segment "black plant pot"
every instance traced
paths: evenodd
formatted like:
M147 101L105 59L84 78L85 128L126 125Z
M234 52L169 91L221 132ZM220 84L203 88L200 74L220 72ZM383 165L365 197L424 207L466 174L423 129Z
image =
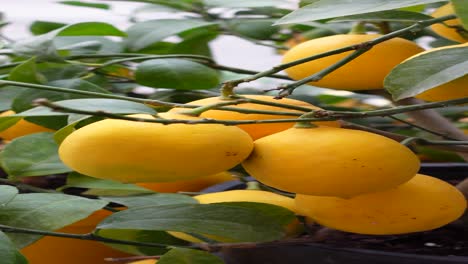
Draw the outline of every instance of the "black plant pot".
M275 245L274 244L263 245L247 248L236 248L224 249L220 254L224 259L226 264L332 264L463 264L468 264L468 256L453 256L449 255L445 256L392 252L392 247L387 250L363 249L361 248L341 247L319 243L308 243L289 245ZM468 163L427 163L421 165L421 169L419 173L433 176L451 182L456 182L468 177ZM213 192L237 189L243 189L247 186L239 181L231 181L210 187L204 190L206 192ZM458 251L458 255L468 255L468 252L464 252ZM463 238L463 233L459 236ZM465 235L464 239L468 239Z
M436 256L412 254L387 252L386 251L344 248L340 248L313 243L308 244L285 246L264 246L252 248L227 249L221 252L226 264L321 264L457 264L468 263L468 257L444 256Z

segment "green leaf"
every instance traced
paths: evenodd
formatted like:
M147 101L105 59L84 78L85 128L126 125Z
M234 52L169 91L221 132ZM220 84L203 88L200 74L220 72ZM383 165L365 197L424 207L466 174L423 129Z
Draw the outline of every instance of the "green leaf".
M80 23L72 24L56 29L45 34L26 39L15 43L12 48L16 54L24 56L36 56L41 59L45 59L51 61L63 61L63 59L58 55L54 40L57 36L81 36L85 35L100 36L118 36L122 37L127 35L110 24L101 22L82 22Z
M235 8L244 8L265 7L275 7L279 5L284 5L286 1L282 0L255 0L257 1L245 0L229 1L223 0L203 0L204 4L208 6L222 7Z
M452 48L445 48L425 53L404 62L394 68L386 77L384 81L384 87L392 96L395 101L413 96L468 74L468 62L465 55L468 54L468 46L457 46Z
M28 83L32 83L39 84L46 82L45 77L40 74L37 69L36 63L36 59L33 57L12 69L8 77L8 80L13 81Z
M121 43L112 40L103 36L59 36L54 39L54 43L58 50L67 50L71 52L71 55L81 54L98 53L118 53L122 52L123 48Z
M154 194L139 195L135 196L117 197L101 197L101 199L120 204L130 208L135 207L150 206L154 206L176 204L198 204L197 200L196 200L189 196L180 194L162 193L152 193Z
M59 229L63 227L85 218L95 211L99 210L107 204L105 201L89 199L75 196L56 193L32 193L30 194L19 194L9 203L0 210L0 223L4 225L50 231ZM14 234L9 234L9 236L16 245L21 248L31 243L40 238L38 235Z
M71 172L67 177L67 182L65 186L61 187L61 189L72 187L76 187L94 189L98 189L112 191L116 193L116 194L125 195L139 193L151 193L151 191L133 184L129 184L121 183L116 181L99 179L92 177L86 176L75 172ZM86 193L89 194L94 194L92 193Z
M450 0L451 4L452 4L456 14L462 22L463 27L466 29L468 29L468 6L466 0Z
M83 110L92 111L102 111L111 113L122 114L143 113L154 114L157 112L153 109L143 104L124 100L110 99L101 99L96 98L92 99L75 99L53 102L56 104L61 106ZM66 113L53 112L50 108L39 106L21 113L16 114L16 116L47 116L70 115Z
M114 36L125 37L126 34L110 24L102 22L83 22L79 23L68 25L62 28L61 29L57 36Z
M319 20L352 15L368 13L396 9L411 6L436 2L441 0L394 0L390 1L386 0L320 0L296 10L280 19L275 24L275 25L296 23Z
M72 171L61 162L57 152L58 150L58 146L53 139L53 134L46 132L44 133L36 133L14 139L10 143L6 145L2 152L1 161L1 166L10 177L13 178L27 176L39 176L57 173L62 173Z
M172 248L169 252L165 254L158 260L157 264L222 264L224 263L219 257L212 254L204 251L191 249L181 248Z
M341 17L333 19L327 22L341 22L362 21L377 22L381 21L402 22L415 22L423 20L431 19L433 17L420 13L407 11L395 10L389 10L387 11L375 12Z
M38 35L45 34L51 31L55 30L64 26L67 24L54 22L46 21L35 21L30 25L29 29L34 35Z
M0 230L0 259L2 260L2 264L27 264L28 262L24 256L20 253L16 247L12 242L9 237L2 232Z
M274 19L239 19L237 20L232 20L228 22L228 25L231 30L239 34L250 38L259 39L266 39L270 38L273 34L277 32L279 28L276 26L272 26Z
M12 107L15 112L19 113L34 107L33 101L37 99L42 98L47 99L52 102L57 101L61 101L69 99L85 98L89 98L90 96L83 95L50 91L41 90L27 89L18 95L13 102ZM97 92L106 94L111 93L102 88L87 81L80 79L70 79L66 80L61 80L53 81L47 84L47 85L83 91Z
M110 9L110 5L106 4L98 3L85 2L79 1L60 1L57 3L74 6L85 7L95 8L108 10Z
M6 87L0 88L0 111L11 109L11 106L14 99L19 93L23 91L23 88L13 86L10 86Z
M21 117L11 116L1 116L0 119L0 131L2 131L12 126L22 119Z
M161 41L167 37L175 35L191 29L213 25L216 23L210 22L206 22L201 20L191 19L162 19L158 20L153 20L137 23L130 27L127 31L128 37L126 43L129 50L133 51L137 51L147 47L157 42Z
M131 241L172 245L187 245L187 242L176 238L163 231L154 231L122 229L107 229L103 230L98 230L94 232L100 236L113 239L117 239ZM135 255L161 255L167 252L169 248L150 247L138 246L119 244L113 244L107 243L106 245L125 252Z
M244 205L229 203L221 204L179 204L137 207L113 214L98 225L98 229L130 229L153 230L163 230L215 235L238 241L253 241L257 242L270 241L282 238L284 235L284 223L286 219L289 223L294 217L293 213L284 208L268 204L261 204L266 210L258 210L258 208L253 208ZM265 213L268 209L269 213Z
M5 185L1 185L0 188L0 206L4 206L10 202L18 193L18 189L12 186Z
M136 82L142 85L158 88L170 88L183 90L208 89L216 87L219 83L219 77L217 71L198 63L192 61L180 59L153 59L142 62L138 65L135 72L135 78Z

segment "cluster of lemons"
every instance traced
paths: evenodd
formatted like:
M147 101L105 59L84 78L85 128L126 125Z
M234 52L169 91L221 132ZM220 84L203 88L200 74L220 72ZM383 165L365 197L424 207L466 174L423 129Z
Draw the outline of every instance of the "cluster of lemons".
M309 126L302 124L280 123L227 126L219 124L166 124L109 119L93 123L73 132L60 144L59 155L63 162L75 171L93 177L135 184L159 192L198 191L213 184L234 179L228 170L239 164L252 176L264 184L296 195L294 199L270 192L255 190L239 190L199 195L194 197L201 203L213 203L237 201L261 202L281 206L324 226L344 231L365 234L397 234L430 230L450 223L462 215L466 208L466 199L458 190L448 183L429 176L418 174L420 160L405 146L382 136L362 131L343 129L337 121L316 122ZM427 52L413 42L403 39L395 38L376 46L366 53L312 85L335 89L352 90L382 89L385 76L397 65ZM88 263L97 263L107 256L128 256L95 242L75 240L64 243L58 238L45 238L21 251L33 264L43 261L43 252L53 244L57 246L54 259L72 261L69 257L77 248L91 256L86 256ZM324 52L374 39L380 35L351 35L330 36L307 41L296 46L284 54L285 63ZM292 118L288 115L251 114L215 109L209 110L196 117L182 113L183 109L175 108L157 117L167 119L196 120L202 118L225 120L256 120ZM468 81L466 76L417 95L424 100L436 101L468 96L468 90L461 85ZM342 53L289 68L286 72L292 79L302 79L336 62L350 53ZM9 140L25 134L50 130L22 120L14 126L0 133L1 138ZM60 230L64 232L83 233L92 231L97 223L107 216L105 212L99 211L86 219ZM272 97L263 95L245 95L246 98L298 106L315 110L320 109L306 102L290 99L276 100ZM299 112L267 104L244 103L230 107L255 110ZM435 24L434 31L455 41L464 42L452 29ZM221 102L223 98L213 97L187 103L199 107ZM299 222L294 222L287 227L286 234L293 235L299 232ZM171 232L174 236L193 242L198 240L186 234ZM154 264L157 260L143 260L134 264ZM134 117L154 119L152 115L133 115ZM439 16L451 13L442 6ZM223 237L214 239L227 242ZM56 257L63 252L64 258Z

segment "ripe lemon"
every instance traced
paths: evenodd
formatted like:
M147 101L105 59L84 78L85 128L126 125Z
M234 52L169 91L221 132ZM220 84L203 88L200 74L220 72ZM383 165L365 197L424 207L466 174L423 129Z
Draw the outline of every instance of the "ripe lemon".
M311 218L318 223L331 228L354 233L379 235L398 234L424 231L438 228L455 220L461 216L466 208L466 199L460 191L448 183L433 177L418 174L411 180L399 186L386 191L362 195L347 199L332 197L311 196L298 194L295 199L297 208L300 214Z
M352 61L316 82L310 82L311 85L335 89L350 90L359 90L382 89L385 76L397 65L408 57L423 51L423 49L413 42L400 38L394 38L374 46L365 53ZM294 47L285 53L282 62L286 63L351 45L355 45L372 40L381 36L376 34L346 34L348 35L341 34L309 40ZM352 53L352 51L334 55L315 60L286 69L285 72L293 79L297 80L302 79L320 71L327 67L332 65Z
M235 179L231 173L225 171L217 174L207 176L189 180L182 181L168 182L160 182L140 183L136 183L136 185L152 190L156 192L169 193L176 193L181 191L190 192L196 192L206 188L213 185L227 181L230 181Z
M468 97L468 75L466 75L446 83L430 89L426 91L415 96L417 98L427 101L439 101L457 99L459 98ZM459 44L457 45L453 45L436 48L429 50L423 52L409 58L404 61L409 61L412 59L422 55L429 54L429 53L445 49L457 48L464 47L468 48L467 44Z
M85 263L94 264L103 264L108 263L103 259L111 257L115 258L127 257L132 256L120 251L111 248L99 242L86 240L62 238L56 237L46 236L34 243L22 249L21 252L28 260L30 264L41 264L45 263L50 264L81 264ZM59 230L57 232L71 233L76 234L85 234L93 231L98 223L111 214L110 212L103 210L99 210L86 218Z
M419 159L409 149L395 141L379 135L363 131L329 127L319 127L315 128L293 128L256 140L252 154L242 164L249 174L264 184L289 192L312 195L350 197L365 193L375 192L391 188L406 182L414 176L419 168Z
M49 132L54 131L48 128L40 126L22 119L12 126L6 129L7 130L0 131L0 138L4 139L5 140L12 140L18 137L24 136L30 134L42 132ZM16 113L15 112L10 110L4 112L0 114L0 116L7 116L11 115Z
M93 123L77 130L68 136L59 147L59 156L66 165L78 172L92 177L116 180L122 182L161 182L187 180L217 173L230 169L245 159L253 148L253 141L246 132L234 126L227 126L216 124L177 124L165 125L158 123L139 122L123 120L108 119ZM163 118L183 118L188 119L192 117L173 114L165 114ZM149 115L137 115L136 117L153 118Z
M258 190L233 190L229 191L226 191L199 195L192 197L202 204L206 204L228 202L250 202L265 203L283 207L291 211L296 212L294 199L281 195L266 191ZM303 229L298 220L295 220L286 227L286 236L292 236L296 235ZM191 242L198 243L203 241L184 233L178 232L168 232L172 235L178 238ZM229 239L210 235L205 235L206 237L214 239L221 242L236 242Z
M451 28L447 26L462 26L461 20L457 18L458 19L453 19L442 22L446 24L439 23L431 25L430 27L434 32L443 37L453 41L463 43L468 41L468 39L464 38L457 30L456 28ZM431 15L436 18L452 14L454 14L454 10L452 4L449 3L440 7L434 11Z
M248 114L230 111L220 110L209 110L202 113L200 117L222 120L254 120L277 119L285 119L298 118L294 116L261 114ZM285 130L292 127L294 123L271 123L267 124L256 124L238 125L238 127L246 131L254 140L265 136ZM286 98L280 100L274 99L274 96L260 95L242 95L245 97L252 99L261 100L269 102L273 102L309 108L312 110L317 110L322 109L303 101ZM300 112L295 110L272 106L250 103L246 103L244 104L234 105L229 107L257 110L292 112ZM187 104L203 106L221 102L224 100L220 97L212 97L190 102ZM322 125L338 127L341 125L336 121L326 121L324 122L316 122L317 124ZM181 108L174 108L169 112L176 112L181 111Z
M156 264L158 261L154 259L145 259L147 260L143 260L127 263L130 264Z

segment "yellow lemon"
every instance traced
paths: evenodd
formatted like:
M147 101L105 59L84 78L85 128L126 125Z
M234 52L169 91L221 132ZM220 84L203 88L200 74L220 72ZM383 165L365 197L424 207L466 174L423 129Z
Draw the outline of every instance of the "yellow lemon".
M155 123L110 119L93 123L77 130L68 136L59 147L59 156L66 165L78 172L92 177L116 180L122 182L161 182L187 180L217 173L227 170L237 165L247 157L253 148L252 140L248 134L235 126L227 126L216 124L176 124L166 125ZM185 116L165 113L164 118L190 118ZM137 115L137 117L153 118L149 115Z
M382 89L385 76L397 65L407 58L413 55L423 51L423 49L413 42L400 38L394 38L374 46L365 53L318 81L309 83L312 85L334 89L351 90L359 90ZM308 40L292 48L284 54L282 62L287 63L308 57L351 45L355 45L372 40L381 36L376 34L341 34ZM349 51L304 63L284 70L291 78L297 80L305 78L322 70L327 67L332 65L349 55L353 51Z
M319 127L315 128L293 128L256 140L252 154L242 164L249 174L264 184L289 192L312 195L349 197L371 192L375 192L391 188L406 182L414 176L419 169L419 158L406 147L395 141L379 135L363 131L329 127Z
M329 197L311 196L298 194L295 199L297 208L300 214L311 218L318 223L331 228L354 233L379 235L398 234L425 231L437 228L454 221L462 215L466 208L466 200L462 193L453 186L443 181L433 177L418 174L411 180L397 187L381 192L365 194L348 199Z
M453 41L463 43L468 41L468 39L464 38L463 35L458 32L456 28L452 28L447 26L462 26L461 20L457 18L458 19L453 19L445 21L442 23L434 24L430 27L434 32L443 37ZM449 3L440 7L434 11L431 15L436 18L452 14L454 14L454 10L452 4ZM445 23L446 25L442 24Z
M40 126L22 119L12 126L6 129L7 130L0 131L0 138L6 140L12 140L18 137L24 136L30 134L42 132L49 132L54 131L48 128ZM7 116L11 115L16 113L15 112L10 110L4 112L0 114L0 116Z
M250 114L221 110L209 110L202 113L200 117L222 120L254 120L277 119L285 119L298 118L294 116L282 115L260 114L254 113ZM254 124L238 125L238 127L246 131L254 140L265 136L285 130L292 127L294 123L271 123L267 124ZM274 99L274 96L260 95L242 95L245 97L253 99L304 107L313 110L320 110L320 108L303 101L286 98L280 100ZM273 106L250 103L229 106L229 107L240 108L255 110L257 110L291 112L301 113L299 111ZM220 97L212 97L190 102L187 104L194 105L198 105L203 106L221 102L224 100ZM316 122L317 124L322 125L338 127L341 125L336 121L326 121L324 122ZM176 112L181 111L181 108L174 108L169 112Z
M50 264L80 264L84 263L91 264L106 264L105 258L118 258L132 256L123 252L113 249L99 242L86 240L62 238L47 236L22 249L21 252L28 260L30 264L41 264L45 263ZM93 231L98 223L111 214L110 212L103 210L99 210L86 218L59 230L57 232L80 234L85 234Z
M230 191L226 191L199 195L192 197L202 204L206 204L228 202L250 202L265 203L283 207L291 211L296 212L294 199L281 195L266 191L258 190L232 190ZM298 220L295 220L286 227L286 232L287 236L293 236L298 234L302 229ZM168 232L172 235L178 238L191 242L198 243L203 241L184 233L178 232ZM206 237L214 239L221 242L235 242L235 241L217 236L205 235Z
M182 181L168 182L158 182L140 183L136 183L136 185L152 190L156 192L169 193L176 193L181 191L190 192L196 192L206 188L213 185L227 181L230 181L235 179L231 173L225 171L217 174L207 176L189 180Z
M415 96L417 98L427 101L439 101L456 99L466 97L468 97L468 75L463 76L446 83L430 89ZM453 45L436 48L429 50L423 52L409 58L404 61L409 61L412 59L422 55L441 50L446 49L465 47L468 51L468 44L459 44L457 45Z
M147 260L143 260L127 263L130 264L156 264L158 261L154 259L145 259Z

